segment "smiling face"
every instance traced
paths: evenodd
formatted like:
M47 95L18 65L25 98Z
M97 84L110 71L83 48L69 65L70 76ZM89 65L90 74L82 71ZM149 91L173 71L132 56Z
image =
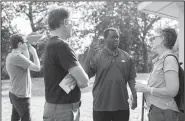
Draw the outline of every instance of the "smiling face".
M119 44L119 35L117 31L115 30L109 30L108 35L105 39L106 44L107 46L110 50L114 50L118 48Z

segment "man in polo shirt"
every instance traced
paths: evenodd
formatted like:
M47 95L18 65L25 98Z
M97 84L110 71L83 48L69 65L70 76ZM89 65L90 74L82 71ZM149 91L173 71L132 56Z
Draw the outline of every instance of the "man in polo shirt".
M35 49L30 44L29 46L27 41L22 35L18 34L15 34L10 37L10 41L12 49L13 49L11 53L9 53L6 59L6 67L8 74L10 78L10 84L9 93L10 101L12 104L12 110L11 121L19 121L21 118L21 121L31 121L30 110L31 87L31 81L30 70L36 71L40 71L40 62ZM33 56L34 62L34 63L31 61L29 59L29 51ZM29 49L29 50L28 52L28 47Z
M97 46L92 49L90 49L87 55L87 57L84 63L84 68L90 77L92 77L96 74L95 80L93 88L93 120L96 121L128 121L129 119L129 107L128 100L127 83L129 84L133 97L132 99L131 108L134 109L137 107L137 97L135 87L134 88L136 73L134 67L133 62L130 56L125 51L118 49L119 43L119 35L117 30L113 28L109 28L105 30L104 35L104 39L106 47L105 47L99 51L93 56L94 51L96 52L98 48L97 47Z
M72 26L71 22L69 18L69 12L62 8L58 7L53 9L49 12L48 21L49 27L51 31L52 37L50 38L49 39L47 44L45 48L44 61L44 71L45 93L45 97L46 101L44 109L44 113L43 120L46 121L79 121L79 112L81 93L80 88L84 88L88 86L88 82L89 80L88 76L83 69L79 63L76 57L74 52L65 41L70 37L71 30ZM67 74L71 73L72 77L67 80L67 84L68 84L74 87L68 94L59 86L60 82L63 81Z

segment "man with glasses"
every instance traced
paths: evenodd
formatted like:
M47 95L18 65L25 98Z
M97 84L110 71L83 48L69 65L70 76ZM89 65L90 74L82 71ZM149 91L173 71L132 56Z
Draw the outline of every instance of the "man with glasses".
M43 119L45 121L79 121L79 109L81 102L80 103L81 93L80 88L84 88L84 87L88 86L88 82L89 80L87 75L79 63L74 52L69 46L66 42L66 40L70 37L71 33L72 26L71 22L69 18L69 12L62 8L58 7L56 7L49 12L48 20L49 28L51 31L52 36L49 39L47 44L45 48L44 57L44 73L45 91L45 95L46 103L45 103ZM70 92L66 93L64 88L60 87L60 83L65 83L66 81L66 85L71 85L68 87L72 87ZM67 75L68 79L65 78Z
M11 121L19 121L21 118L21 121L31 121L30 108L31 88L31 81L30 70L36 71L40 71L40 62L36 51L35 48L28 44L27 40L21 35L19 34L15 34L10 37L10 41L12 49L12 52L8 54L7 58L6 59L6 67L8 74L10 78L10 82L9 93L10 101L12 104L12 110ZM33 55L34 62L30 61L29 58L29 50L32 55Z

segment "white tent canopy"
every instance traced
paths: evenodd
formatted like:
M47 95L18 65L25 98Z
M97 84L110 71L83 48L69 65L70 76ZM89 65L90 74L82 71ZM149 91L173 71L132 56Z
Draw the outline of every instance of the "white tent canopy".
M143 11L143 12L155 15L166 18L168 18L179 21L179 33L178 38L179 54L179 60L184 63L184 2L179 2L171 1L161 2L157 1L159 2L141 2L138 6L138 10ZM184 69L184 64L182 66Z
M138 10L140 10L146 13L148 13L156 15L167 18L169 18L177 20L179 19L179 10L177 2L143 2L138 5Z

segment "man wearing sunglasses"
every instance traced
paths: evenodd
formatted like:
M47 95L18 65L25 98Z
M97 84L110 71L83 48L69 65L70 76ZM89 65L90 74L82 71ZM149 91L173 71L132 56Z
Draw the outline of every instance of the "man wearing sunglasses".
M10 101L12 104L12 110L11 121L19 121L21 118L21 121L31 121L30 110L31 87L31 81L30 70L36 71L40 71L40 62L36 51L35 48L28 44L27 40L21 35L19 34L15 34L10 37L10 41L12 49L12 52L8 54L7 58L6 59L6 67L8 74L10 78L10 82L9 93ZM33 55L34 62L30 61L29 56L29 51ZM29 50L28 51L28 46L29 48Z

